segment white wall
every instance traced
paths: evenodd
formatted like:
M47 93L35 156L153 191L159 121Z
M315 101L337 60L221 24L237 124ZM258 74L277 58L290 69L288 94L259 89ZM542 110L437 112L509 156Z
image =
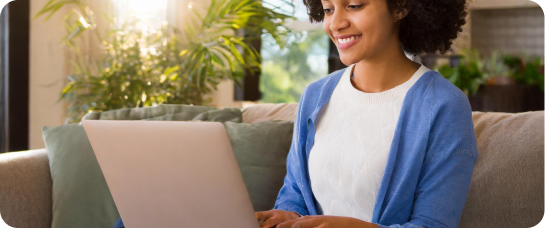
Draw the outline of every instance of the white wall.
M63 124L66 117L65 106L64 102L57 102L61 91L65 82L65 78L68 72L65 55L65 48L60 42L65 34L64 25L62 19L63 12L59 12L47 21L44 22L44 17L32 19L37 12L49 1L47 0L30 0L31 13L30 30L30 83L29 120L29 145L30 149L35 149L44 148L41 128L44 126L57 126Z
M245 102L239 101L235 101L234 98L234 86L235 84L233 80L223 80L218 84L216 92L215 91L207 97L211 97L212 99L211 106L215 106L219 108L228 107L235 107L242 108L244 104L243 103Z

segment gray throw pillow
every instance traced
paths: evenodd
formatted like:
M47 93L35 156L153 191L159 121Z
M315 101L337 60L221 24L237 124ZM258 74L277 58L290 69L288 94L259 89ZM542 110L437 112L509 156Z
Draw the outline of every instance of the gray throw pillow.
M224 124L232 146L255 211L261 211L273 209L279 190L283 185L283 181L286 174L286 160L291 144L293 132L293 121L272 120L255 124L226 122Z

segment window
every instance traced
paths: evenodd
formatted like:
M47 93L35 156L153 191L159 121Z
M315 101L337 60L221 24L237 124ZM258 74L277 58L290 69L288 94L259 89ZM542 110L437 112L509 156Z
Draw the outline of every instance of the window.
M115 13L115 17L118 21L117 22L117 26L120 26L134 21L137 20L139 24L135 24L136 27L145 30L150 30L159 29L162 23L168 20L167 15L167 7L170 5L168 4L177 1L161 0L112 0L114 7Z
M261 51L262 59L262 70L259 88L262 94L261 102L272 103L280 103L299 102L300 98L305 87L310 83L320 78L325 77L328 73L329 37L323 30L321 24L311 24L308 17L304 4L300 1L295 1L294 15L298 19L290 22L286 25L298 33L289 37L287 48L281 49L270 36L262 36L262 47ZM281 0L268 0L272 5L276 6L280 9L286 9L287 5Z

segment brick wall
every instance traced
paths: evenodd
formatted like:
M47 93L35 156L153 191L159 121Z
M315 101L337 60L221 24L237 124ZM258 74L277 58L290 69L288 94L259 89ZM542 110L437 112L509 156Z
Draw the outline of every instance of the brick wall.
M519 8L503 9L481 10L472 10L470 24L471 32L470 36L471 38L470 43L471 47L479 49L483 55L488 56L493 50L500 50L506 54L516 54L525 53L529 55L536 55L543 58L544 54L544 14L540 7L533 7L531 8Z

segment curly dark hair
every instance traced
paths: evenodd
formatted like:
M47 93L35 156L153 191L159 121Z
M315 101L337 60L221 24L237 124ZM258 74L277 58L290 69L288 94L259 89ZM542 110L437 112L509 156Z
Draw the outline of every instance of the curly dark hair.
M416 54L424 52L431 53L438 51L443 54L451 48L452 42L458 36L458 32L462 31L461 27L466 23L467 9L466 0L386 0L388 9L391 13L401 9L407 9L408 13L401 21L399 34L401 43L405 51L411 53ZM311 22L322 22L325 14L320 0L302 0L307 8L307 12Z

